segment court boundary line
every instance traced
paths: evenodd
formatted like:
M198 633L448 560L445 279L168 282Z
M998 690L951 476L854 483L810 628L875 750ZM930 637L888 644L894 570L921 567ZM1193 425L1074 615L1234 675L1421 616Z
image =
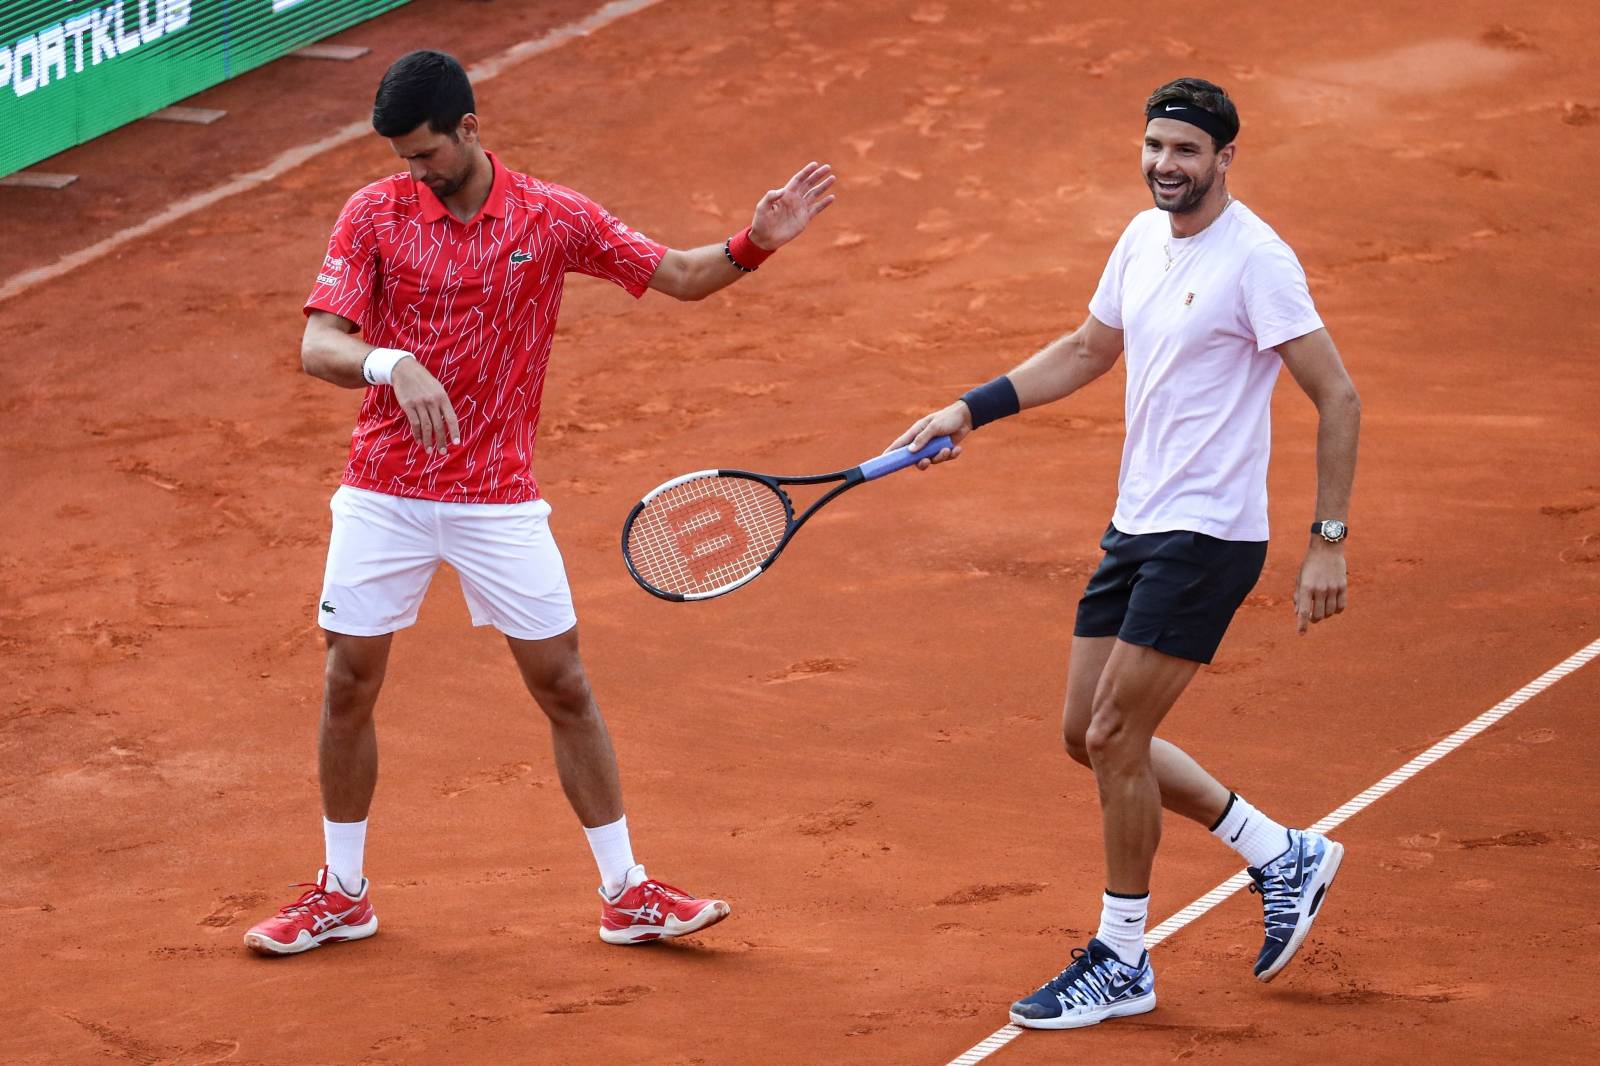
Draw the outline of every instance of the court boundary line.
M1401 766L1309 827L1312 832L1325 833L1337 827L1431 765L1494 725L1552 685L1600 656L1600 640L1595 640ZM1159 924L1146 935L1146 946L1153 948L1233 895L1249 882L1248 874L1241 870ZM973 1066L1008 1044L1027 1030L1012 1023L1007 1024L949 1062L946 1066Z
M67 254L48 265L25 270L6 279L0 286L0 303L100 259L118 248L232 196L266 184L298 166L330 150L373 133L369 122L358 120L319 139L289 148L260 168L241 175L211 189L185 197L143 221L119 231L87 247ZM637 12L659 4L663 0L610 0L583 18L555 27L539 37L525 39L469 67L468 76L476 84L485 82L522 61L554 49Z

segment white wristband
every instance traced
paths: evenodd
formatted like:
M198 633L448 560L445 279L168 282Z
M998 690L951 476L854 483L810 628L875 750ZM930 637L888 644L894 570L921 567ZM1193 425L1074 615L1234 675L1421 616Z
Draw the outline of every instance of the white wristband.
M401 359L413 357L411 353L403 350L388 348L374 348L365 358L362 369L363 377L369 385L391 385L393 368Z

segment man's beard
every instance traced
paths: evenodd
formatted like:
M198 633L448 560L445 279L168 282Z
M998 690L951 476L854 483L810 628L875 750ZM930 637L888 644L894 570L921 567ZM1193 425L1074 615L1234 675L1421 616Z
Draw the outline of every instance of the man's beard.
M460 190L471 173L470 169L458 177L442 185L430 184L430 189L438 198L443 199L453 195Z
M1155 205L1158 209L1172 213L1189 213L1198 207L1214 185L1216 174L1213 170L1202 183L1194 179L1188 179L1187 193L1180 198L1177 203L1169 206L1163 204L1162 197L1154 175L1147 175L1147 184L1151 189Z

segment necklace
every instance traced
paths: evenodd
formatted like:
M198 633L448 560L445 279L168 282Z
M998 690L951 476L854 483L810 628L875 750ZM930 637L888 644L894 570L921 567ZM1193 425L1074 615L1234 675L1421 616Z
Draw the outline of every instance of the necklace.
M1170 271L1175 264L1182 256L1181 250L1180 255L1175 257L1172 252L1172 239L1178 239L1169 235L1168 240L1163 243L1163 251L1166 259L1164 271ZM1220 218L1222 213L1226 211L1232 200L1231 194L1226 193L1217 217ZM1197 233L1190 237L1182 239L1191 241L1201 234ZM1211 228L1209 223L1205 229Z

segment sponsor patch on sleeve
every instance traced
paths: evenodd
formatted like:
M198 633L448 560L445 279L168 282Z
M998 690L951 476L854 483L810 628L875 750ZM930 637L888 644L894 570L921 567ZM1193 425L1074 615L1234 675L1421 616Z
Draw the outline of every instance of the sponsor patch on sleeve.
M317 276L317 283L322 284L336 284L342 277L345 267L345 261L343 257L326 256L321 271Z
M612 218L611 223L612 228L625 242L640 241L644 239L642 234L627 225L618 219Z

